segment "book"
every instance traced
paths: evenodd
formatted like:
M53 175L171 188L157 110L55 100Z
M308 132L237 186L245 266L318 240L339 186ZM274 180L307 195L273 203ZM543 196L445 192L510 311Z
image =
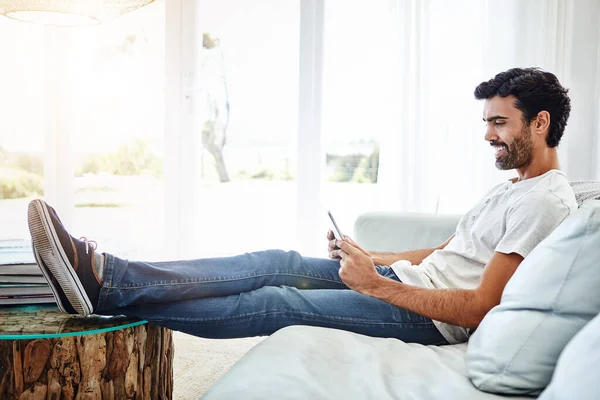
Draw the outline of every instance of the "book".
M55 303L55 300L53 296L42 295L40 296L30 296L8 297L4 297L0 296L0 305L19 305L36 304L40 304Z
M36 263L33 253L31 242L24 240L0 240L0 265L11 265L34 264Z
M0 284L0 296L7 297L13 296L38 295L52 295L52 291L48 284L21 284L17 285L9 284Z
M32 275L6 275L0 274L0 284L8 284L6 283L15 284L47 284L46 278L42 276Z
M43 276L41 271L38 265L34 263L29 264L8 264L0 265L0 275L18 275L39 276Z

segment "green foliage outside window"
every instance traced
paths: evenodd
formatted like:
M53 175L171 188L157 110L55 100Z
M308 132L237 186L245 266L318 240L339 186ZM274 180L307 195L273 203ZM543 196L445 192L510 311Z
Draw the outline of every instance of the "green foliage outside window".
M41 196L43 193L43 180L42 176L22 170L14 168L0 167L0 199L11 199L34 196Z
M143 140L136 140L136 141L121 145L116 151L102 154L95 154L88 157L81 162L76 171L76 176L81 176L87 173L93 173L106 172L110 174L127 176L146 175L150 175L158 178L162 176L163 168L163 160L153 153L148 142Z
M330 181L339 182L370 183L377 183L377 178L379 162L379 148L377 145L370 154L366 156L363 154L351 154L342 156L327 154L326 161L330 174L327 179Z
M0 199L10 199L34 196L39 196L43 194L43 163L37 156L26 153L16 152L9 152L0 147Z

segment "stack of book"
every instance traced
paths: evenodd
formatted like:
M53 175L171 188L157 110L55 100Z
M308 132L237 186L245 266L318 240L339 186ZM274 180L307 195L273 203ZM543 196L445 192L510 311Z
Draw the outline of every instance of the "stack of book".
M0 305L22 304L31 304L54 303L55 301L52 292L34 258L30 242L19 240L0 240Z

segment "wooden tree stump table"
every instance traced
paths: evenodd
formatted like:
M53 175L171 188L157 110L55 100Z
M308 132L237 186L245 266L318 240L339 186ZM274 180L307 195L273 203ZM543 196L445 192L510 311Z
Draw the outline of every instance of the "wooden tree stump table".
M82 317L62 313L54 306L30 306L26 307L0 307L0 400L44 400L48 399L63 400L78 399L171 399L173 386L173 345L171 330L149 324L145 321L121 316L113 317L94 316Z

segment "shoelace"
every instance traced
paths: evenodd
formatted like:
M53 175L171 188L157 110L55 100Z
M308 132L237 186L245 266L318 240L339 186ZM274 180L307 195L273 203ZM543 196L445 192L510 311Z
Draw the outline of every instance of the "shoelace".
M89 240L85 237L80 237L79 240L84 242L86 246L86 254L88 254L88 247L90 247L95 251L97 248L97 242L93 240Z

